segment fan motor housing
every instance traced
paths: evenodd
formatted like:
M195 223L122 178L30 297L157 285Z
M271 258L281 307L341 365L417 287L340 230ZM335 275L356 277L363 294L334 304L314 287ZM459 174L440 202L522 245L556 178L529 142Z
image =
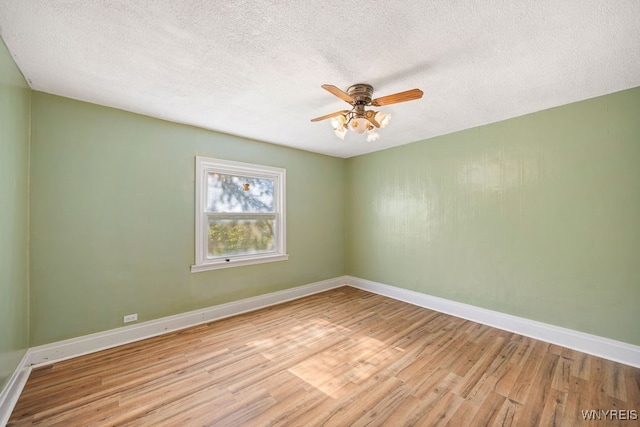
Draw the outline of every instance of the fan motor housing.
M371 103L373 91L373 87L368 84L361 83L350 86L346 92L356 100L356 105L368 105Z

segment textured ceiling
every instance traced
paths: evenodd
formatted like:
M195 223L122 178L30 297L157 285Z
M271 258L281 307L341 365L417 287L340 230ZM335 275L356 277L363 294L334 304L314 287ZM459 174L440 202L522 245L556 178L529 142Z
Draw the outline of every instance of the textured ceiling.
M640 85L640 0L483 1L479 0L387 1L348 2L331 0L311 2L160 0L0 0L0 33L32 89L249 138L342 157L349 157L501 120ZM360 82L373 85L375 98L416 87L425 91L423 99L379 108L394 117L377 142L366 142L364 135L348 134L343 142L333 135L329 122L310 123L310 119L350 106L319 87L327 82L343 89Z

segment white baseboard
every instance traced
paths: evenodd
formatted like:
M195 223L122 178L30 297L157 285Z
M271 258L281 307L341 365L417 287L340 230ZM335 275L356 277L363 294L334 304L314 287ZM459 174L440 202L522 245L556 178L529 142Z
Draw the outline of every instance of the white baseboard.
M39 346L28 349L7 385L0 395L0 426L5 425L21 393L33 367L41 366L110 348L178 330L285 302L346 285L346 276L343 276L228 303L189 312L97 333Z
M565 328L519 317L421 293L359 278L347 276L343 281L353 287L357 288L405 302L504 330L558 345L628 365L640 368L640 346L622 342Z
M28 363L29 353L27 350L21 360L21 361L6 385L0 394L0 426L5 426L26 383L32 368Z
M293 288L189 312L93 334L31 348L25 354L20 364L0 395L0 426L6 423L33 367L52 363L178 330L285 302L346 285L444 313L590 354L628 365L640 368L640 346L617 341L527 319L376 282L349 276L343 276Z
M44 365L110 348L197 325L266 307L332 289L346 284L346 276L326 280L271 293L171 316L97 333L30 348L28 363L32 366Z

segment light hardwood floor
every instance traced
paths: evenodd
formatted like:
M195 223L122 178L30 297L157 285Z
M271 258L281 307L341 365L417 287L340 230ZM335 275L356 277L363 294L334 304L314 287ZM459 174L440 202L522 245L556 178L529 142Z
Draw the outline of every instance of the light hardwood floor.
M90 425L145 426L288 426L433 425L468 426L639 425L637 420L583 421L582 410L623 410L629 417L640 410L640 370L585 354L345 286L291 302L42 367L33 371L7 425L85 426Z

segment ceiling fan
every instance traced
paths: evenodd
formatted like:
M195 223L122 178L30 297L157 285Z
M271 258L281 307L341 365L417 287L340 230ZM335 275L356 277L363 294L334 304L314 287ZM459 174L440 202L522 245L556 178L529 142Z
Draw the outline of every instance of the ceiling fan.
M368 84L361 83L350 86L346 92L333 85L325 84L321 87L353 106L350 110L343 110L312 119L312 123L332 118L331 123L335 133L339 138L343 139L349 129L358 134L368 132L367 141L375 141L380 137L376 129L386 127L390 120L391 115L382 111L366 110L367 106L382 106L419 99L423 96L423 91L417 88L373 99L373 87Z

